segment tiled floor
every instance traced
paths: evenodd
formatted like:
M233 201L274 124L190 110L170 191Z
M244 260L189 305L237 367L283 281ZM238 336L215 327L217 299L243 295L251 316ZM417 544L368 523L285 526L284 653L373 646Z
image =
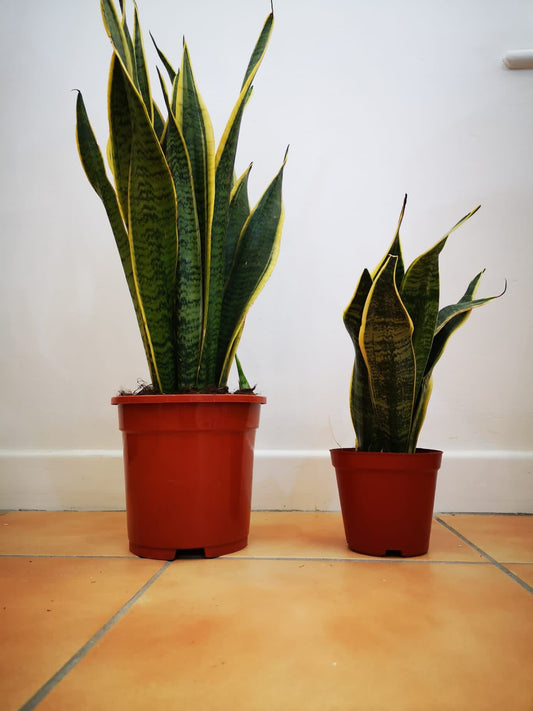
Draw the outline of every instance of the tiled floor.
M135 558L127 550L124 513L14 512L0 516L0 705L3 711L15 709L117 711L190 709L196 711L470 711L533 711L533 516L441 515L435 518L429 555L414 559L372 559L347 550L339 513L253 513L249 548L215 560L179 560L168 563Z

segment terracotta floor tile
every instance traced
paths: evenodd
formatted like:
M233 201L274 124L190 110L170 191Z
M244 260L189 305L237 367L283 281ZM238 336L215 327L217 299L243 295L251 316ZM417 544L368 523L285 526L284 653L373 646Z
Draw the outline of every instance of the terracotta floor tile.
M499 562L526 562L533 563L533 516L452 514L440 515L440 518Z
M66 512L22 511L8 513L0 517L0 554L22 555L133 556L129 553L126 526L126 512Z
M4 558L0 560L0 687L1 707L3 711L19 708L89 640L151 577L161 567L161 563L128 559Z
M533 588L533 565L529 564L505 564L505 568L509 569L512 572L524 581L528 585Z
M125 512L48 512L25 511L11 512L0 517L0 554L25 555L132 556L128 549ZM341 513L305 512L252 512L249 546L235 555L239 557L254 557L367 558L346 548ZM429 553L418 560L444 560L475 561L480 560L480 555L441 525L434 521Z
M352 551L347 547L341 513L287 512L252 512L249 542L247 548L231 555L235 557L316 558L351 559L369 559L370 557ZM433 525L429 552L424 556L418 557L417 560L467 561L476 562L485 559L442 525L434 521Z
M44 700L38 710L82 709L86 711L188 708L200 711L356 711L487 711L505 709L532 711L533 695L530 672L533 661L533 599L524 589L492 565L364 561L241 560L224 558L211 561L176 561L163 574L78 665Z

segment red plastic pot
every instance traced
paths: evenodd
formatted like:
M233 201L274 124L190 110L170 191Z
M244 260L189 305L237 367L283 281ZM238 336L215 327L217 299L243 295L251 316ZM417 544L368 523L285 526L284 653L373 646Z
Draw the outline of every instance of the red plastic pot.
M118 405L119 426L123 436L127 521L130 551L142 557L172 561L180 551L198 550L210 558L240 550L247 545L250 517L254 440L260 413L260 405L266 402L266 398L254 395L226 394L220 395L158 395L120 396L112 399L112 403Z
M409 557L421 555L428 551L430 539L437 474L442 458L442 451L419 449L414 453L363 452L352 449L332 449L330 455L335 468L344 526L348 547L354 551L373 556L396 556Z

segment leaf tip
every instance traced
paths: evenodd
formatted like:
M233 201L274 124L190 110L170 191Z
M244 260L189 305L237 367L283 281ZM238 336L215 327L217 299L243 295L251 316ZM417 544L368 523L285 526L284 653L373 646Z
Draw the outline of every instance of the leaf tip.
M505 278L504 283L504 287L503 291L499 294L499 297L503 296L506 292L508 287L508 282L507 278Z

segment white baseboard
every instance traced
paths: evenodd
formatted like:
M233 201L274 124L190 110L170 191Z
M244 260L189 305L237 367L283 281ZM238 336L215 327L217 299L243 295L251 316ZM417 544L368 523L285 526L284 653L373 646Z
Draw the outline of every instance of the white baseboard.
M121 450L0 450L0 509L9 510L27 509L48 510L122 510L125 506ZM454 451L445 454L438 479L435 510L441 512L478 512L533 513L533 452L501 451ZM252 507L256 510L294 510L339 511L339 503L334 472L327 451L301 450L256 450L255 457Z
M478 512L533 513L533 452L501 451L457 451L444 454L442 465L438 476L435 509L439 512ZM317 451L282 451L266 450L255 453L253 508L266 509L338 511L340 507L334 471L330 462L329 452Z
M0 508L11 510L25 509L50 510L121 510L125 508L125 501L122 458L122 450L0 450Z

